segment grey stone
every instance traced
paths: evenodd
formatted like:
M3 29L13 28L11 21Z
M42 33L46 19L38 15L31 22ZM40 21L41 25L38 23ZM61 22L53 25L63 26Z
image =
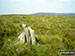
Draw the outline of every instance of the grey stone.
M28 44L30 44L30 41L29 32L28 28L26 28L24 29L25 33L25 38L27 39L25 39Z
M18 38L19 38L22 43L27 43L32 45L36 45L37 43L36 38L38 37L35 31L33 30L29 27L27 29L26 24L24 24L22 25L24 29L24 33L23 31Z
M25 32L23 32L18 36L18 38L22 44L23 43L25 42Z
M31 43L32 45L36 45L36 36L34 30L32 30L29 26L28 28L30 32L30 37Z

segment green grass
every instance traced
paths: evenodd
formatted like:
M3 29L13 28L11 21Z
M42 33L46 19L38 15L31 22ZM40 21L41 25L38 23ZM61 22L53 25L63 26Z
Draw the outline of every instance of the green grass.
M60 49L62 51L75 51L75 17L57 16L38 16L34 15L36 16L22 15L3 15L5 16L0 16L0 56L61 56L59 53ZM37 32L38 36L38 41L39 45L35 46L24 44L19 43L18 36L19 36L21 32L23 32L22 24L27 24L25 25L29 26ZM61 55L64 56L69 56L67 55Z

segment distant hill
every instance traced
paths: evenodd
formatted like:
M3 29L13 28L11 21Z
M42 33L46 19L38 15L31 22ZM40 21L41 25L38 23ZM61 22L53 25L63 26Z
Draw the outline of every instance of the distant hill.
M46 13L43 12L39 13L34 13L29 15L51 15L62 16L75 16L75 13Z

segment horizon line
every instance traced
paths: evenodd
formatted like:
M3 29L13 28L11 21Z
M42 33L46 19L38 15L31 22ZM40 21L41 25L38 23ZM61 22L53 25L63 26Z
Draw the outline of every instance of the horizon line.
M70 12L68 13L67 11L66 13L62 12L36 12L32 13L27 13L29 14L25 13L4 13L0 14L1 15L17 15L15 14L22 15L29 15L39 13L56 13L67 14L75 14L75 11L74 13Z

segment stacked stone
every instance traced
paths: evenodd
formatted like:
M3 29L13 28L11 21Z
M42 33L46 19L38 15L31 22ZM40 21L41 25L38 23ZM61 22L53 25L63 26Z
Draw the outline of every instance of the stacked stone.
M37 44L36 39L37 39L37 35L36 32L29 27L27 28L25 24L22 25L24 29L24 33L23 31L18 38L19 38L20 42L24 44L25 43L33 45L36 45Z

